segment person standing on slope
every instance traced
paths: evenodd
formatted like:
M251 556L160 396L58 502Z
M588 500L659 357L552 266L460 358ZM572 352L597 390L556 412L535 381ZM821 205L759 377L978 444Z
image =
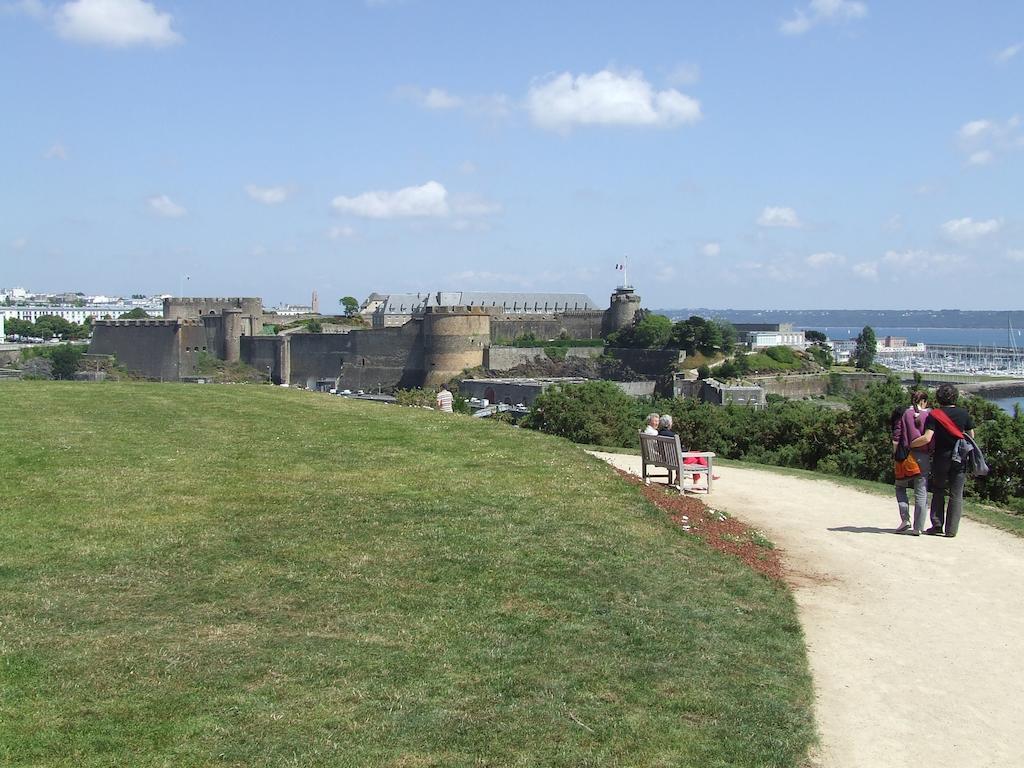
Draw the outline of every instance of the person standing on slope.
M934 439L934 444L929 482L932 498L930 512L931 526L924 534L951 537L957 536L962 510L962 499L967 467L966 462L954 459L954 452L960 439L943 423L948 423L961 433L969 435L973 440L975 423L967 410L956 406L959 393L953 385L944 382L936 391L937 407L926 417L924 433L909 444L912 449L929 445Z
M927 446L910 449L920 469L920 474L896 480L895 491L902 523L896 532L917 536L923 533L927 508L927 479L930 469L930 457ZM909 449L912 442L923 435L925 423L930 411L927 406L927 393L920 390L911 391L911 406L898 411L898 417L893 419L891 435L894 455L900 446ZM912 487L914 491L914 504L913 525L911 521L907 489Z
M447 389L446 385L442 384L436 396L436 402L438 410L449 413L453 413L453 394Z

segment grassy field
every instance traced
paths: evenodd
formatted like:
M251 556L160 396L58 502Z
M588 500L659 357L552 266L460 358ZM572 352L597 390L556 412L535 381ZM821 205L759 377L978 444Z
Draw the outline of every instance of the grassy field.
M812 696L801 632L788 591L682 532L604 465L561 440L484 421L266 387L3 382L0 386L0 760L3 766L800 766L813 737Z

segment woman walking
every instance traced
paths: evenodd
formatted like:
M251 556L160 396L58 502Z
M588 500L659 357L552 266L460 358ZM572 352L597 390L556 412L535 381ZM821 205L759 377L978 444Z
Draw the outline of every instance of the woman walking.
M930 459L928 445L911 449L912 442L923 436L925 424L929 413L926 391L915 390L911 392L911 407L898 409L893 415L891 426L893 451L895 456L901 449L908 451L917 464L920 470L918 474L896 479L895 490L901 522L897 532L917 536L921 535L924 529L927 510L927 479L930 469ZM911 525L908 491L909 487L914 489L914 507L913 521Z

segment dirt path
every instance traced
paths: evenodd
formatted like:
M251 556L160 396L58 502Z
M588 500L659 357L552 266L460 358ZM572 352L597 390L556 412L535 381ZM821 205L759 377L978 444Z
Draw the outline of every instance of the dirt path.
M707 502L764 531L783 551L805 633L816 692L816 717L822 742L814 763L829 768L926 766L930 768L978 768L1024 766L1024 540L965 518L956 539L891 534L898 521L896 502L820 480L808 480L749 469L725 467ZM594 454L627 471L639 474L639 457Z

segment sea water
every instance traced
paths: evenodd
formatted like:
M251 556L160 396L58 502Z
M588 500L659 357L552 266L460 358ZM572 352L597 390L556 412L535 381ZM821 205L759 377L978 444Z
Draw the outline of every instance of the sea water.
M1023 410L1024 408L1024 397L1011 397L1007 398L993 398L992 402L999 406L1003 410L1011 415L1014 413L1014 406L1019 404Z

